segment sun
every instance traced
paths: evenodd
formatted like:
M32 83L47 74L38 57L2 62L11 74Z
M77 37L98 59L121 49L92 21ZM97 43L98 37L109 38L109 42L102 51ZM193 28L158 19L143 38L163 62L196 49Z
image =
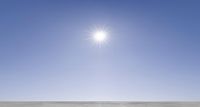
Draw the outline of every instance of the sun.
M93 35L93 38L95 42L100 43L105 42L107 38L107 32L103 30L97 30L99 31L95 31Z
M110 28L107 26L104 25L100 26L94 26L90 28L87 28L89 29L85 32L88 34L86 40L90 40L90 41L95 44L92 46L97 46L101 48L102 47L107 45L110 41L110 33L111 35Z

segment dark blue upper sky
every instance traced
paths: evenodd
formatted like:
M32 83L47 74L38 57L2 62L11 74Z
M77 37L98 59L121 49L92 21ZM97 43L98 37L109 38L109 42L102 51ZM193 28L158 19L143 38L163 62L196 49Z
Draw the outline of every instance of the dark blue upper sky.
M63 100L67 101L76 100L106 100L151 101L165 100L169 101L186 100L200 100L200 26L200 0L1 0L0 3L0 100ZM100 48L87 39L91 34L86 31L94 31L96 26L109 28L109 41Z

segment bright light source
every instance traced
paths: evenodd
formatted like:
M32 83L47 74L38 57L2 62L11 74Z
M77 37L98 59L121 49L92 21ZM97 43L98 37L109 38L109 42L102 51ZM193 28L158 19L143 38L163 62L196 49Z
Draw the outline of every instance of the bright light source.
M102 47L107 45L110 39L110 29L109 31L108 27L104 26L98 27L99 26L95 26L93 27L87 31L89 37L87 39L94 43L94 46L97 46L101 48Z
M107 38L107 32L102 30L103 31L96 31L93 35L94 40L99 43L100 43L104 42Z

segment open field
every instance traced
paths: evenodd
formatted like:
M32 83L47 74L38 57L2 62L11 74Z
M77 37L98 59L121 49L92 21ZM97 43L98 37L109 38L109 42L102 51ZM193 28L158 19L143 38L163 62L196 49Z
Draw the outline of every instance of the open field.
M48 101L50 102L43 102L38 101L34 102L0 102L0 107L200 107L200 102L75 102L54 102Z

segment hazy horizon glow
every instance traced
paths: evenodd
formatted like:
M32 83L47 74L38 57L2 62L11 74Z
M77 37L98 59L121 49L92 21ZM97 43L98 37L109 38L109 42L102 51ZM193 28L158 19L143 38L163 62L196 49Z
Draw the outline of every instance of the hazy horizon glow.
M47 100L66 101L200 101L200 77L200 35L200 20L200 9L198 0L168 0L164 1L158 0L18 0L0 0L0 85L0 101L7 101L11 100L20 101L28 101L32 100L43 101ZM100 29L93 27L90 33L86 32L92 26L100 25ZM94 46L93 42L103 45L101 48ZM109 30L103 28L106 26Z

